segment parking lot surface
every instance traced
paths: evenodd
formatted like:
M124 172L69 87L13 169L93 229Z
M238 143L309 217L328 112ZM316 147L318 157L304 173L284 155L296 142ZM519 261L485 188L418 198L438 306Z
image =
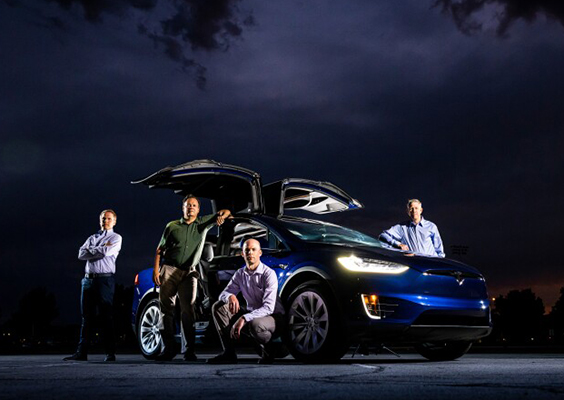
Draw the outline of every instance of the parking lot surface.
M444 362L430 362L415 354L405 354L399 358L389 355L345 357L339 364L304 365L289 357L267 366L257 364L257 356L249 354L241 356L237 365L207 365L205 359L215 354L199 354L200 360L190 364L179 359L164 364L148 361L139 355L119 355L116 363L103 363L103 355L91 355L88 362L62 362L63 355L0 356L0 399L45 399L166 399L173 398L196 399L226 399L230 398L311 400L316 399L398 399L402 398L431 399L564 399L564 354L529 355L525 354L470 354L456 361Z

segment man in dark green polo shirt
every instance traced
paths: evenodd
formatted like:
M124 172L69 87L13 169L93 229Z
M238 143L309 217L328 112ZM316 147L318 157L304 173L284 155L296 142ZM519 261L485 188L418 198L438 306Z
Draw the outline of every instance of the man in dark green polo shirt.
M229 210L222 210L217 213L199 217L200 205L198 199L191 195L187 195L183 200L183 218L168 223L157 249L154 264L153 279L156 285L160 286L159 300L163 317L163 327L162 336L164 344L164 351L156 360L163 361L169 361L176 357L174 313L174 303L177 293L180 304L183 338L186 344L186 351L184 355L184 360L189 361L197 360L194 350L195 335L194 324L194 304L196 299L198 272L196 268L200 258L204 245L206 233L216 224L221 225L231 214Z

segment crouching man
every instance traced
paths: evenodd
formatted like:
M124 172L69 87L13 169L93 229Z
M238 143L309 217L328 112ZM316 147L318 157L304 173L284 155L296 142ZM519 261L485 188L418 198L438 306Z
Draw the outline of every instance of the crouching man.
M242 333L247 333L262 347L263 353L259 363L266 364L273 362L273 355L269 343L276 330L282 328L284 309L277 295L278 285L276 274L273 270L263 264L259 258L262 254L260 243L254 239L249 239L244 242L242 255L245 261L246 266L236 271L229 283L220 295L218 300L212 307L213 318L220 337L224 352L206 362L213 364L228 364L237 362L237 357L234 347L234 342L240 338ZM236 295L241 292L247 304L246 309L240 306Z

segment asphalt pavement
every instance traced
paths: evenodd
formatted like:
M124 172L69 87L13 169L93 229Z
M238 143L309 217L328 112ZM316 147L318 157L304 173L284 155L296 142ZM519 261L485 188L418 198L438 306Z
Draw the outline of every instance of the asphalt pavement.
M204 360L215 354L199 354L200 361L188 363L178 360L160 363L145 360L141 355L119 355L116 363L103 363L103 355L91 355L88 362L62 362L63 355L0 356L0 399L162 399L178 398L189 399L284 399L301 400L324 399L470 399L474 400L495 399L564 399L564 354L469 354L459 360L446 362L430 362L415 354L403 354L398 358L390 354L374 356L346 356L338 364L304 365L289 357L270 365L257 365L258 356L250 354L242 355L237 365L207 365Z

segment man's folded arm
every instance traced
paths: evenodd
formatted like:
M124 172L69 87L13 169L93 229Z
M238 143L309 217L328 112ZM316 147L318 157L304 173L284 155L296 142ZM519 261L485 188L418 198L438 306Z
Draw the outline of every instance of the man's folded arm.
M380 240L392 246L393 246L397 247L401 242L401 237L399 233L399 225L394 225L396 226L393 226L389 229L384 231L380 234L379 239Z
M92 254L89 250L91 238L88 238L84 244L79 248L78 259L81 260L85 261L97 259L102 258L101 256Z
M105 244L97 246L92 246L88 248L88 252L94 256L100 258L108 256L117 255L121 249L122 244L122 240L121 236L115 236Z

